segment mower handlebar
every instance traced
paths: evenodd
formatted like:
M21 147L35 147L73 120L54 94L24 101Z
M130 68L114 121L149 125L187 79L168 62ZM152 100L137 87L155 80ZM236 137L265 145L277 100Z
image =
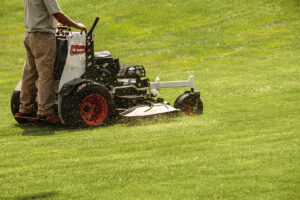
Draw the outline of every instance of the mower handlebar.
M92 34L93 31L97 24L99 20L99 17L96 17L96 18L92 26L92 27L87 34L89 35Z

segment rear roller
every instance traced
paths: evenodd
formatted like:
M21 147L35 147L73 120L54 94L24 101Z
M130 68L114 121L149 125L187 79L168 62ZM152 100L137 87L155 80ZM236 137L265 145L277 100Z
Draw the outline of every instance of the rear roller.
M11 111L14 117L14 118L18 123L23 124L30 122L27 119L15 117L16 114L19 113L20 101L20 91L14 91L11 98Z

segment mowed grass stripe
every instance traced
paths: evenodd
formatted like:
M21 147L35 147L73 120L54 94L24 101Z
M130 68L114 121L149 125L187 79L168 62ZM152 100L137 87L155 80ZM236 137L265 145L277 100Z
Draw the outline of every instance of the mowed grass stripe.
M10 96L15 86L20 79L25 58L23 16L23 3L13 0L0 3L0 107L0 199L23 199L38 198L61 199L294 199L300 199L299 176L299 84L300 76L299 59L299 13L300 5L297 0L265 0L259 1L205 0L167 0L163 2L155 0L134 0L129 2L117 0L108 1L98 0L82 1L58 0L59 4L65 13L89 27L96 16L100 16L101 20L95 31L95 50L108 50L124 64L145 64L148 76L153 82L158 75L162 81L173 80L186 80L190 75L194 75L204 103L204 114L200 116L159 116L150 118L121 121L114 125L92 129L69 130L61 127L45 126L18 126L10 114ZM172 104L177 96L184 92L184 88L160 90L161 95Z

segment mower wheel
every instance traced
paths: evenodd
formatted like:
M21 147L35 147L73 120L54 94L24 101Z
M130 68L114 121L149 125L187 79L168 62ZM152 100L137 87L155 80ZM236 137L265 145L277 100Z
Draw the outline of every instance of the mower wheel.
M19 112L20 102L20 91L14 91L11 98L11 111L13 115L14 116ZM18 123L23 124L28 122L28 120L27 119L17 118L14 117L15 119Z
M65 124L72 127L96 127L102 125L107 124L112 117L115 110L113 101L111 95L108 90L105 86L99 84L89 83L84 83L75 88L68 96L63 96L61 106L61 116Z
M189 115L202 114L203 112L203 103L199 95L192 93L184 93L177 98L174 104L174 107L181 110L182 111Z

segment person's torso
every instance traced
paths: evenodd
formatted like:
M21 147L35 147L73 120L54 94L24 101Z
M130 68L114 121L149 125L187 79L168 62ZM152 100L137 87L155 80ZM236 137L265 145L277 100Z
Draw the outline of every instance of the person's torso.
M56 28L56 21L52 15L51 16L45 5L43 0L24 0L24 8L25 14L24 21L26 29L26 32L40 32L51 33L55 34ZM54 0L49 0L52 1Z

